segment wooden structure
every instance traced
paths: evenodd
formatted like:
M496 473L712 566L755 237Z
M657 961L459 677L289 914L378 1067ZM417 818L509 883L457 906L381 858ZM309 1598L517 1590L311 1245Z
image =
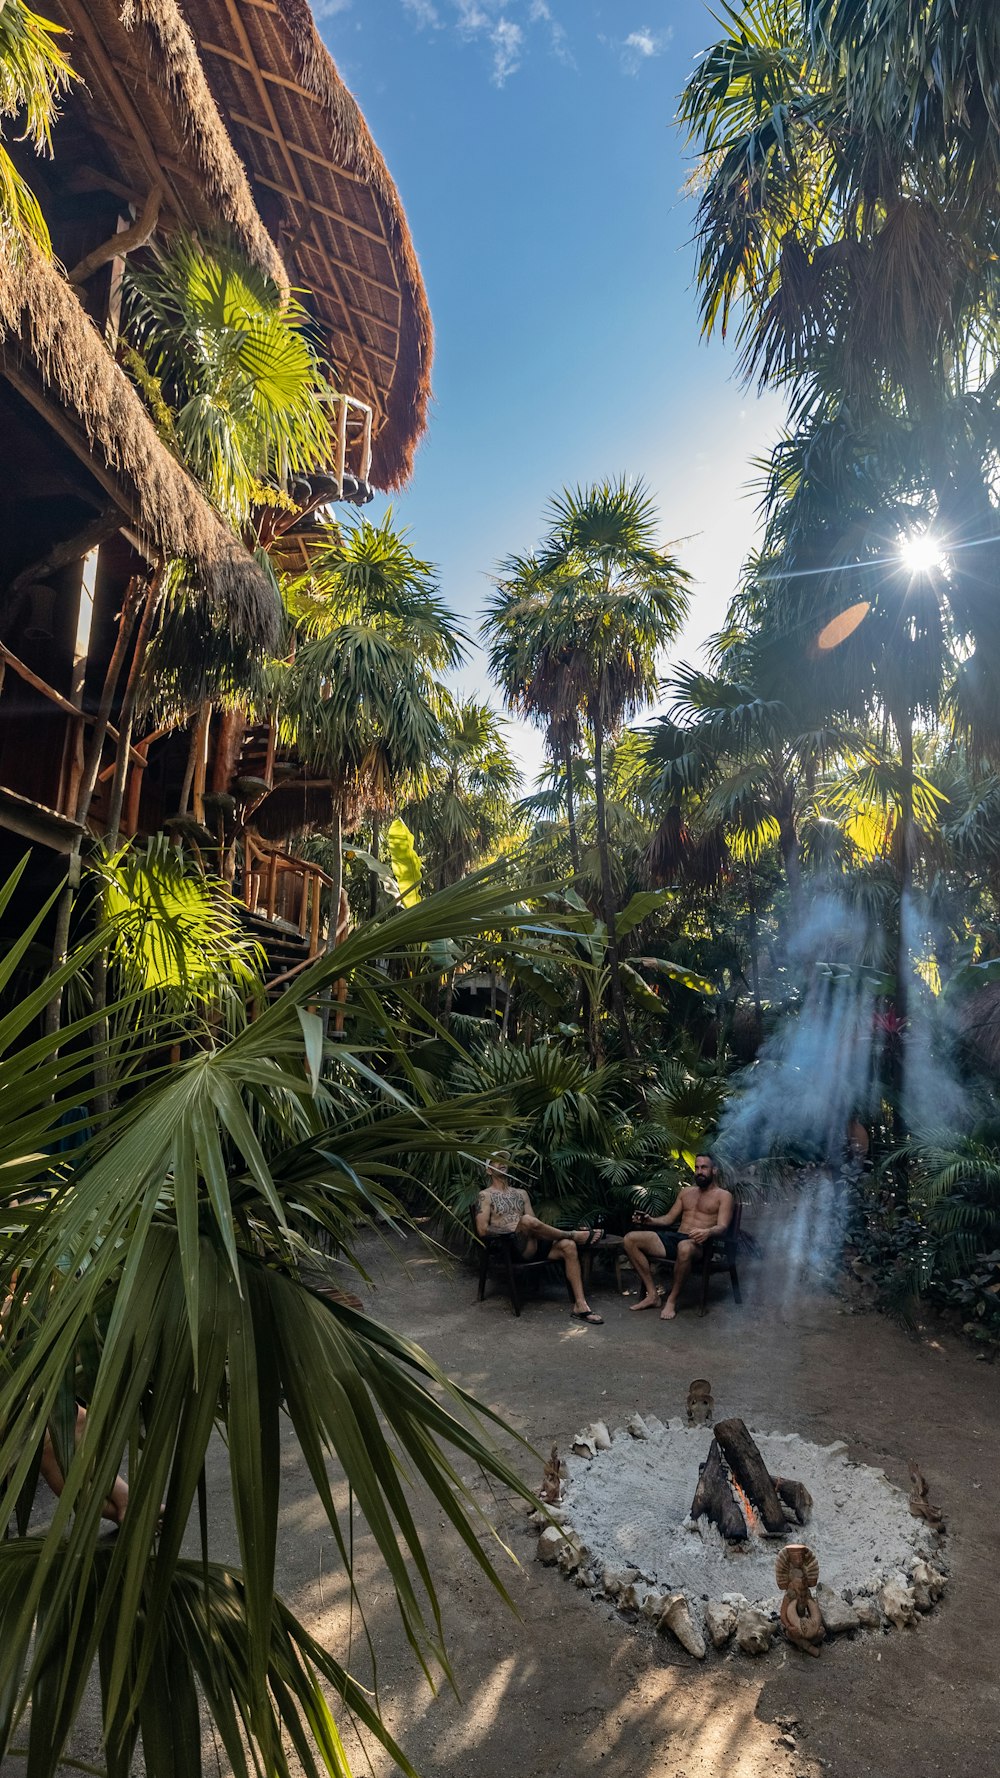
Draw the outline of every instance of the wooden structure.
M422 282L398 195L354 101L344 87L301 0L47 0L45 14L69 33L64 44L79 79L65 97L54 132L52 160L39 161L24 143L10 145L49 225L55 254L0 261L0 873L34 843L36 880L63 870L58 856L77 853L88 829L102 830L118 746L117 713L128 674L128 653L107 722L92 802L86 794L88 741L104 730L98 707L120 631L118 617L163 562L183 557L195 595L256 655L276 645L281 618L274 585L162 442L145 405L118 362L121 277L126 256L179 228L211 235L223 225L252 264L282 289L302 288L325 338L339 393L331 426L329 475L319 478L325 498L362 500L405 479L426 418L432 331ZM266 918L292 925L316 949L323 872L285 853L281 864L261 836L249 831L241 853L243 898ZM177 808L188 755L188 736L164 730L136 738L129 752L121 825L123 834L156 832ZM205 718L195 781L195 808L240 771L225 718ZM309 541L292 530L287 549L305 566Z
M356 474L364 468L366 405L372 413L372 476L378 488L397 488L409 477L416 445L424 428L430 392L432 326L422 280L399 195L356 102L341 80L304 0L183 0L209 82L251 180L257 202L297 289L302 287L326 337L337 384L362 405L344 416L350 439L349 465Z

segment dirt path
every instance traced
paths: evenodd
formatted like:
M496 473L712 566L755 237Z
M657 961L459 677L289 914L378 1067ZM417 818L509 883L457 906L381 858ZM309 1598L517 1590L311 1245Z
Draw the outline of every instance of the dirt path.
M719 1279L708 1318L687 1312L666 1327L652 1314L632 1315L609 1283L597 1292L604 1328L571 1327L564 1298L554 1294L530 1302L519 1321L499 1293L478 1306L472 1274L436 1260L411 1241L404 1250L370 1250L372 1311L423 1344L446 1369L545 1449L596 1416L619 1425L633 1408L666 1418L681 1410L691 1376L710 1376L719 1412L826 1442L843 1437L856 1457L885 1468L891 1479L906 1485L908 1460L919 1458L953 1527L948 1549L953 1581L945 1604L916 1630L831 1645L815 1663L782 1651L758 1663L739 1655L700 1666L675 1646L636 1632L559 1575L536 1564L519 1516L501 1504L496 1519L523 1565L506 1571L521 1620L512 1617L427 1507L421 1521L441 1591L451 1658L461 1695L429 1693L399 1629L387 1587L364 1536L358 1547L358 1582L380 1654L379 1686L386 1719L426 1778L564 1778L598 1770L605 1778L749 1778L830 1772L836 1778L974 1778L994 1770L1000 1722L998 1665L980 1586L992 1571L1000 1431L997 1370L950 1342L909 1337L881 1318L855 1314L829 1295L791 1299L760 1266L747 1274L744 1306L736 1307ZM329 1541L289 1451L282 1591L342 1656L350 1618ZM385 1758L369 1748L377 1778L391 1770Z

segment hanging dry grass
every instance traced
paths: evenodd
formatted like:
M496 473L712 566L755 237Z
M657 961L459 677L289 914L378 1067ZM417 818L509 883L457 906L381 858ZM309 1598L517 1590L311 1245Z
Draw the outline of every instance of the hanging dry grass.
M160 440L139 397L80 304L62 273L34 249L27 249L16 259L0 257L0 329L5 355L13 358L64 410L86 446L100 458L120 483L123 511L150 558L182 558L189 566L193 580L225 606L231 625L264 649L276 642L280 615L274 586Z
M251 261L285 291L289 281L277 250L259 216L243 164L235 151L205 75L192 32L174 0L87 0L96 23L100 23L102 12L111 15L137 37L142 36L154 88L168 93L184 131L185 146L193 156L221 218L232 228Z

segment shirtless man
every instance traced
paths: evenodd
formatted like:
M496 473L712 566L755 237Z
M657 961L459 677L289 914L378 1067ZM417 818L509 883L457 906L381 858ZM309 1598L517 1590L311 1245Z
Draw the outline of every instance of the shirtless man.
M676 1317L678 1297L690 1269L695 1249L726 1230L732 1218L734 1203L733 1195L720 1185L714 1159L710 1153L699 1153L695 1160L695 1184L682 1189L668 1213L660 1218L637 1212L633 1220L641 1226L624 1237L625 1250L644 1286L644 1298L632 1306L633 1312L656 1307L659 1303L649 1259L673 1258L674 1262L672 1287L661 1312L661 1320L672 1320ZM654 1231L661 1228L670 1231L662 1238Z
M572 1317L593 1325L603 1325L603 1318L592 1311L584 1294L578 1248L599 1243L603 1231L595 1229L565 1231L543 1222L535 1216L527 1192L508 1183L507 1156L497 1155L487 1165L487 1185L479 1196L475 1219L478 1236L513 1235L524 1258L531 1258L539 1253L539 1241L548 1244L547 1257L562 1261L574 1299Z

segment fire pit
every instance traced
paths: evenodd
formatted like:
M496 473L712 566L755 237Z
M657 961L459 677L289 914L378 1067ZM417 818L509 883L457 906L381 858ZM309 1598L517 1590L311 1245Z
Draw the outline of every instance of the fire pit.
M822 1447L790 1434L753 1432L738 1418L697 1426L636 1415L614 1435L599 1422L578 1436L562 1468L562 1498L549 1506L559 1525L537 1518L539 1556L630 1616L670 1632L695 1655L705 1656L706 1641L721 1649L732 1639L746 1653L763 1654L781 1633L781 1592L775 1576L776 1560L788 1544L814 1558L821 1574L816 1597L826 1634L910 1626L940 1598L945 1586L941 1532L927 1516L917 1493L912 1502L878 1470L851 1462L842 1442ZM785 1589L788 1557L778 1567ZM552 1497L553 1465L546 1466Z

